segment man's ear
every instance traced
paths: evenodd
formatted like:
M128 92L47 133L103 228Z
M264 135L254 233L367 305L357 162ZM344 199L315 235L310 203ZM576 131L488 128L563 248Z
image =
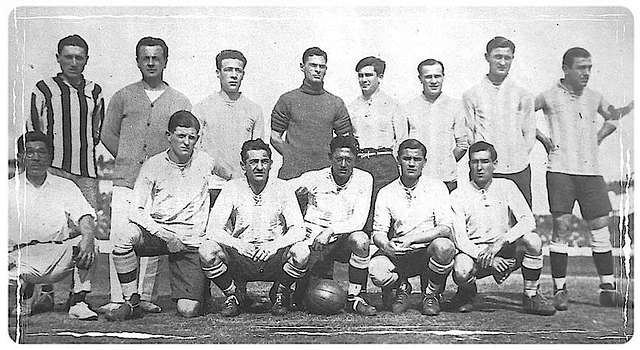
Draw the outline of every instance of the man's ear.
M300 63L300 65L299 66L301 71L304 71L304 63Z

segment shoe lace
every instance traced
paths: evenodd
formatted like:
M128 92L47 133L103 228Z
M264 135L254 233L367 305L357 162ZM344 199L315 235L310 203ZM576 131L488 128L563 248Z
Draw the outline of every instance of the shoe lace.
M284 302L284 295L281 293L277 293L275 297L274 305L278 306L282 306Z
M238 305L238 301L236 297L237 296L231 295L226 299L224 303L225 307L231 307L235 305Z

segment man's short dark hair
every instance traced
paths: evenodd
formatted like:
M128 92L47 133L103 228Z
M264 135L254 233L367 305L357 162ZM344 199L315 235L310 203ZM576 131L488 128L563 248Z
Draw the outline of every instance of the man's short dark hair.
M419 141L415 139L406 139L399 145L398 152L398 159L400 159L401 152L405 149L418 149L422 151L424 159L427 155L427 150L424 144Z
M88 57L88 45L86 41L80 36L76 34L72 34L74 35L71 35L61 39L58 43L57 50L58 54L60 54L65 46L74 46L83 48L85 51L85 53Z
M356 157L359 152L359 144L356 138L352 136L348 135L346 136L337 136L332 139L330 143L330 152L332 155L335 150L343 148L349 148L353 153Z
M161 46L163 50L163 53L165 60L168 58L168 47L164 40L160 38L157 38L148 36L141 39L140 39L136 45L136 59L139 59L138 55L140 47L145 46Z
M190 112L185 110L181 110L174 113L170 118L168 125L168 132L174 132L177 127L194 128L198 133L200 130L200 123L198 119Z
M17 141L17 151L18 155L23 154L26 148L26 143L39 141L44 143L48 150L51 155L53 154L53 141L51 137L39 131L29 131L19 137Z
M326 63L328 60L327 53L318 47L312 47L305 50L302 57L302 63L304 64L310 56L320 56L324 58Z
M470 146L468 150L469 156L470 158L472 153L476 153L482 151L489 151L492 162L497 160L497 153L494 146L491 144L487 142L483 141L478 141Z
M369 56L360 60L355 67L355 71L358 72L364 67L371 66L373 67L376 74L380 76L384 74L386 67L386 62L379 58L373 56Z
M418 64L417 69L418 73L421 74L421 70L420 72L422 66L427 66L439 64L441 66L442 70L442 74L444 77L444 73L445 71L443 63L441 61L431 58L430 58L423 61Z
M575 58L590 58L591 54L585 49L580 47L573 47L568 50L564 53L562 61L562 65L570 68L573 64Z
M250 140L246 141L242 144L241 153L240 153L243 164L248 158L248 152L252 150L262 150L266 151L269 159L271 160L272 152L269 146L261 139Z
M219 53L216 56L216 67L218 70L221 69L222 60L227 59L236 59L240 60L243 64L243 68L246 67L247 60L245 56L241 52L237 50L227 49L228 50L223 50Z
M510 40L504 37L500 36L496 36L487 43L486 48L486 53L490 55L491 51L497 48L510 48L512 53L515 54L515 44Z

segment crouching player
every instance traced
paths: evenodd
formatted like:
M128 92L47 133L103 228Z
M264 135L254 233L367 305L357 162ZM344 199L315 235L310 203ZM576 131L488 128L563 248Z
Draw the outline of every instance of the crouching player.
M426 315L439 315L441 294L444 289L446 278L451 270L455 253L455 248L452 238L453 214L451 210L448 190L444 182L421 175L426 161L427 150L423 144L414 139L407 139L400 144L398 152L401 174L399 179L382 188L378 194L374 211L373 241L379 249L373 256L370 262L369 271L373 283L382 288L384 307L398 314L409 309L409 296L412 290L407 278L417 275L421 275L422 303L422 313ZM396 288L395 299L392 294L392 288Z
M85 301L85 295L91 291L90 269L93 265L95 255L94 250L95 213L77 186L71 181L48 173L53 154L53 142L50 137L40 132L30 131L19 138L17 144L18 158L26 171L10 180L8 189L9 211L8 233L9 245L9 289L20 288L19 301L20 309L15 311L21 316L31 316L32 299L35 284L52 284L63 279L72 273L72 291L69 302L70 307L68 313L70 318L84 320L97 320L97 314L89 308ZM46 307L41 307L40 312L53 310L53 292L49 291L46 295Z
M138 256L150 256L169 255L169 263L171 278L172 299L177 300L177 313L184 317L193 317L198 315L209 283L202 272L198 250L204 237L209 211L209 186L216 181L215 173L220 172L219 167L206 153L194 150L200 128L197 118L188 111L178 111L170 117L167 134L169 143L169 149L149 158L143 165L134 186L134 201L131 208L129 229L114 241L113 259L125 301L119 308L104 314L108 320L118 321L142 316L138 291Z
M346 310L362 315L371 316L376 314L376 308L370 305L359 295L368 279L370 237L362 231L367 219L374 178L368 173L354 167L359 148L357 140L351 136L337 136L331 140L329 158L332 166L319 170L306 172L298 178L289 180L298 196L306 196L308 205L304 216L307 235L306 241L310 244L313 251L310 264L310 274L316 277L323 276L322 268L331 268L333 260L349 264L348 273L349 284Z
M241 310L241 306L246 306L246 283L250 281L275 281L269 293L272 304L271 314L282 315L289 311L291 290L293 283L303 277L306 271L310 252L309 247L301 242L304 238L303 219L294 192L284 180L276 179L269 179L269 172L272 164L271 149L260 139L245 141L241 149L241 165L247 177L231 180L225 184L211 211L211 216L207 229L207 238L200 248L200 257L205 275L219 287L227 298L220 314L227 317L237 316Z
M460 252L455 256L453 278L459 289L450 302L450 306L460 312L472 311L474 298L477 293L476 280L493 274L497 283L502 283L514 269L521 267L524 281L523 305L525 312L540 315L553 315L555 310L552 304L540 293L538 282L543 267L542 244L540 237L534 232L535 220L523 196L514 183L508 179L492 178L497 161L497 153L491 144L481 141L472 145L469 149L470 182L464 183L452 193L452 205L455 216L454 224L456 245ZM509 217L511 211L517 221L513 227L509 227Z

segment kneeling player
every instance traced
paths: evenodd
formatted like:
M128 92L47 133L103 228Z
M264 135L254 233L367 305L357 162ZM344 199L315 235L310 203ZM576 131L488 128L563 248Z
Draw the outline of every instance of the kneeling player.
M225 184L213 207L211 217L207 229L207 239L200 248L200 255L205 275L216 284L225 295L226 299L221 314L228 317L237 316L246 299L244 287L248 281L275 281L269 295L272 302L271 314L282 315L288 312L290 305L291 285L305 274L310 252L308 246L300 242L304 239L303 220L293 191L285 181L278 179L269 180L269 171L272 163L270 147L259 139L247 141L242 145L241 162L246 178L234 179Z
M369 268L370 276L374 284L382 288L384 308L391 308L394 313L400 313L408 310L411 287L408 281L409 277L420 275L422 284L422 313L426 315L439 315L441 294L444 289L446 278L452 268L455 249L452 239L453 214L451 210L448 190L444 183L438 180L421 175L426 159L426 147L416 139L407 139L400 144L398 154L401 171L401 177L380 190L375 206L373 232L373 241L379 249L371 259ZM391 292L393 287L397 288L394 300Z
M310 273L317 277L323 274L322 268L333 266L332 261L349 262L348 276L349 282L347 304L347 311L369 316L376 315L376 309L365 301L359 294L366 283L368 274L370 238L362 231L367 219L373 183L372 175L362 170L353 168L359 148L357 140L351 136L338 136L331 140L329 158L331 162L331 167L304 173L301 177L290 180L298 195L306 196L308 203L304 217L308 239L313 251L310 265L311 269Z
M455 215L455 241L460 253L455 256L453 278L458 287L458 292L451 301L451 306L456 308L458 312L468 312L472 310L474 297L477 293L476 279L492 275L498 283L502 283L514 269L521 267L524 281L523 308L526 312L541 315L554 315L555 309L539 291L538 281L543 267L542 244L540 237L535 232L535 220L523 196L511 180L492 177L497 161L497 153L491 144L481 141L472 145L469 149L469 162L471 181L461 185L452 194L452 202ZM509 217L511 211L517 221L513 227L509 227Z
M169 255L171 278L172 299L177 300L177 309L179 314L185 317L193 317L198 315L208 286L208 282L201 269L198 251L203 239L209 213L209 187L214 181L213 174L219 170L214 162L206 153L194 150L200 128L198 120L190 112L180 111L173 114L170 119L167 132L170 149L148 159L142 166L134 187L134 201L132 205L128 232L117 237L114 244L113 259L125 300L119 308L104 314L108 320L117 321L141 316L140 297L138 290L138 256L148 256Z

